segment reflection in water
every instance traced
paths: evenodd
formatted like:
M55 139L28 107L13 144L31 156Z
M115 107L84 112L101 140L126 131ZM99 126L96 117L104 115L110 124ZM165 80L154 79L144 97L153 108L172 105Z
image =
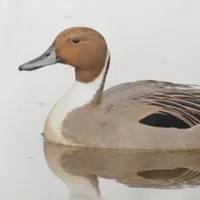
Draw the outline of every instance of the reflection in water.
M49 166L56 176L65 182L70 191L70 200L74 199L81 200L95 200L100 199L100 193L98 181L98 177L109 179L113 179L120 183L121 183L130 187L153 188L182 188L186 186L191 186L200 185L200 151L170 152L144 152L136 153L132 150L112 149L84 148L67 147L46 142L44 144L44 151L46 160Z

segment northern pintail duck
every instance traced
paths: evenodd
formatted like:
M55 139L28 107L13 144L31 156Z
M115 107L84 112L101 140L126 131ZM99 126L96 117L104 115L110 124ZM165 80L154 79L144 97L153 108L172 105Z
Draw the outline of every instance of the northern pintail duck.
M19 70L29 71L38 69L53 64L60 63L72 66L75 70L75 83L69 92L61 98L51 111L45 123L44 130L44 136L47 141L65 145L72 145L102 147L121 147L141 149L177 149L200 148L200 140L199 127L194 125L200 124L200 90L190 85L178 84L152 80L147 80L121 84L110 88L103 92L105 82L110 62L110 54L105 39L100 33L93 29L85 27L74 27L65 30L57 36L50 47L39 57L19 66Z

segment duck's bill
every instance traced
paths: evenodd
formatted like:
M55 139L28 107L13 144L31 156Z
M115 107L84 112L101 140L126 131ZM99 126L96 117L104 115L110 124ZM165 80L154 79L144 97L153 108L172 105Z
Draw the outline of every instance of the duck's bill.
M60 58L57 57L55 52L54 45L53 43L42 55L19 66L18 69L21 71L30 71L38 69L46 66L55 64L60 62L61 61Z

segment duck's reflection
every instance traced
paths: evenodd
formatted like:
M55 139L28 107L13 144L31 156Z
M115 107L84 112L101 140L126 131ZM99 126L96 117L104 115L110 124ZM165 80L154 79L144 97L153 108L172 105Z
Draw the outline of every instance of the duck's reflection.
M47 163L50 168L56 176L60 179L66 184L68 188L70 193L69 200L96 200L100 199L100 194L98 182L98 178L97 176L92 174L84 173L84 170L80 172L76 170L76 164L79 165L79 162L76 163L68 161L68 157L69 155L72 159L75 152L76 152L75 149L66 147L65 146L52 144L53 143L44 142L44 152Z
M56 176L64 181L70 190L70 199L82 199L86 200L93 199L91 200L100 199L100 192L98 180L98 177L109 179L113 179L130 187L153 188L181 188L187 186L191 186L200 185L200 151L170 152L140 152L135 153L133 150L111 149L83 148L76 148L63 146L45 142L44 147L45 157L49 166Z

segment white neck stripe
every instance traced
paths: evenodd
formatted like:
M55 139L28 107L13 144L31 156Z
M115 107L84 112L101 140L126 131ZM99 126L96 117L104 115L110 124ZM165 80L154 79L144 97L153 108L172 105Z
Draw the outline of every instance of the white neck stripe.
M53 136L56 137L54 136L58 137L61 136L61 132L62 124L68 113L72 112L72 111L85 105L92 101L95 95L100 88L102 83L108 66L109 58L110 56L108 51L107 54L104 66L102 71L98 77L93 81L88 83L84 83L77 81L76 80L74 84L68 93L62 97L60 101L56 104L50 113L49 117L47 119L45 127L46 126L50 126L44 128L49 130L50 127L51 131L51 134L57 134Z

